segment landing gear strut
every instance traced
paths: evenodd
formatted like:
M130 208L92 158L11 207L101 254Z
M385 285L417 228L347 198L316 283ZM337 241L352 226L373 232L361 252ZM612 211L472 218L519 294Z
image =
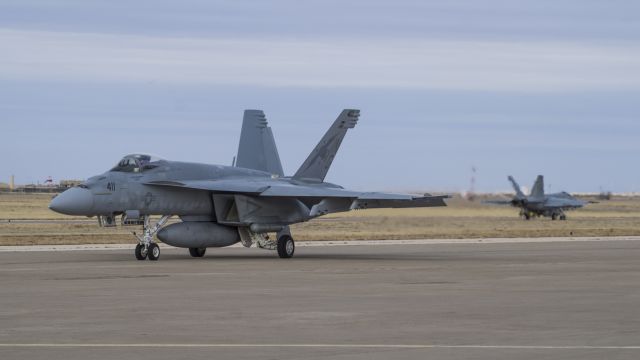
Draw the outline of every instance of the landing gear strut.
M258 233L254 232L248 227L239 227L238 229L242 243L246 247L250 247L256 243L256 247L268 250L276 250L280 258L289 258L293 257L295 250L295 243L290 231L289 226L284 226L276 233L275 240L269 238L266 233ZM191 248L190 250L191 255L195 256Z
M134 231L133 234L137 238L139 242L136 246L135 251L135 255L138 260L144 260L147 258L152 261L158 260L160 256L160 249L157 243L153 242L153 237L160 229L171 217L171 215L163 215L153 227L150 226L149 216L145 216L143 227L143 236L138 236Z

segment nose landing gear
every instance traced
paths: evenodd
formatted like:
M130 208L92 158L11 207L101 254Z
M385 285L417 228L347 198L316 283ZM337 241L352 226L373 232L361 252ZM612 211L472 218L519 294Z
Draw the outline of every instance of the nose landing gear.
M172 216L170 215L163 215L153 227L150 226L149 216L145 216L143 227L143 236L138 236L134 231L133 234L138 239L139 243L137 244L134 252L136 259L143 260L148 259L152 261L157 261L160 256L160 249L157 243L153 242L153 237L160 229Z
M160 249L157 243L151 243L148 247L148 259L151 261L156 261L159 259L160 253Z
M136 245L135 250L135 256L137 260L145 260L147 257L148 251L147 247L140 243Z

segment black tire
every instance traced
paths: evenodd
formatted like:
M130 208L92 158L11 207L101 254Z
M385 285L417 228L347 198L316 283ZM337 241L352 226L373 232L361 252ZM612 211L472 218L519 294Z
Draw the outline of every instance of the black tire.
M526 220L530 220L531 217L529 213L525 213L524 215L524 219Z
M148 247L148 254L147 256L149 261L156 261L159 259L160 255L160 249L157 243L151 243Z
M560 215L559 219L563 221L567 219L566 216L567 215L562 214L564 215Z
M283 235L278 239L277 244L277 251L280 258L289 258L293 257L295 250L295 243L292 237L288 235Z
M145 248L143 244L137 244L135 250L135 256L137 260L145 260L147 257L147 251L145 251Z
M202 257L204 256L206 252L206 248L189 248L189 252L192 257Z
M556 220L557 218L557 214L553 213L551 216L552 221L553 220Z

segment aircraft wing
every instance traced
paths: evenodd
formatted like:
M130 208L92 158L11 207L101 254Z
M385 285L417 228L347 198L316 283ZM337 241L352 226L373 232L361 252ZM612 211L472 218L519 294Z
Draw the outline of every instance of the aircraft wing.
M356 198L363 193L346 190L340 188L324 187L309 185L295 185L284 182L267 179L256 180L238 179L224 179L222 180L192 180L170 181L154 181L145 183L145 185L159 186L199 190L204 190L221 193L238 193L247 194L264 197L320 197Z
M450 198L450 195L444 195L434 196L430 195L419 197L409 195L377 193L367 193L354 201L351 207L353 209L382 208L404 208L427 207L434 207L447 206L443 199Z
M176 188L202 190L224 193L237 193L258 195L267 189L269 185L260 182L248 181L226 180L187 180L183 181L153 181L145 183L145 185Z
M360 192L338 188L332 188L298 185L282 185L270 187L258 196L262 197L291 197L302 198L309 197L333 199L337 200L344 199L352 200L351 209L382 208L399 208L424 207L447 206L443 199L451 197L447 195L439 196L433 196L426 194L426 196L416 196L405 194L399 194L375 192Z
M427 194L423 196L416 196L405 194L398 194L375 192L360 192L339 188L304 184L298 185L280 181L268 179L254 181L254 180L228 179L224 180L196 180L174 181L154 181L145 183L146 185L210 191L220 193L236 193L268 198L269 197L341 199L352 201L351 208L356 209L390 207L395 208L420 207L446 206L444 199L449 197L448 195L440 196L432 196Z
M327 197L346 198L357 198L361 193L340 188L324 187L309 185L295 185L285 183L281 184L274 184L260 194L261 197L319 197L323 198Z
M544 206L550 208L573 209L583 207L586 203L586 202L575 198L571 199L560 199L551 197L546 200Z

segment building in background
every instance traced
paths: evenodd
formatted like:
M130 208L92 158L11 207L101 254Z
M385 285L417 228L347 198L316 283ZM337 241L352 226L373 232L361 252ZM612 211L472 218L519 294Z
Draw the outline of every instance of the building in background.
M0 183L0 192L11 192L34 193L58 193L75 186L81 184L83 180L77 180L71 179L61 180L56 184L50 177L42 184L15 185L15 176L11 175L8 183Z

